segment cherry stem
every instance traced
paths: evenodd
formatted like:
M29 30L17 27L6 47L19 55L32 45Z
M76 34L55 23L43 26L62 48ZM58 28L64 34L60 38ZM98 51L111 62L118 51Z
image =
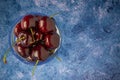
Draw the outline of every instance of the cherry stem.
M52 18L57 15L61 13L60 12L50 15L50 18Z
M31 34L32 34L33 42L35 41L34 36L34 34L32 28L30 28Z
M54 58L55 56L57 60L62 61L60 57L58 57L55 53L53 56ZM56 50L52 50L49 52L54 53L54 51Z
M56 59L60 61L62 61L61 58L56 55L55 54Z
M10 46L5 52L3 57L3 61L5 65L7 63L7 59L6 58L11 48ZM25 37L20 37L22 38L18 38L12 45L13 47L15 43L18 42L19 42L23 39L25 39Z
M24 37L20 37L22 38L18 38L15 43L22 41L22 40L26 38Z
M10 48L9 48L5 51L3 59L4 64L8 63L7 62L6 58L10 50Z
M32 76L33 76L36 69L39 62L39 60L37 60L32 70Z

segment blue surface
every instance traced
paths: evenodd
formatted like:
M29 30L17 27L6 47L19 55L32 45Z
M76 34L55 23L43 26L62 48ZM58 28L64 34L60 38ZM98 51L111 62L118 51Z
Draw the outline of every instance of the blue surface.
M31 0L0 0L0 61L0 80L120 80L120 0L65 0ZM5 66L4 63L3 65L2 58L6 49L10 46L9 43L9 37L10 31L12 27L11 26L13 25L17 18L27 13L32 13L30 12L35 12L42 13L48 15L54 14L55 13L60 12L60 14L54 17L57 23L59 29L61 33L62 41L60 49L57 51L58 55L62 60L61 62L59 61L55 58L49 62L45 64L41 65L37 67L35 75L32 78L31 74L31 71L33 67L33 66L25 64L16 58L12 53L12 50L9 54L7 58L8 62Z

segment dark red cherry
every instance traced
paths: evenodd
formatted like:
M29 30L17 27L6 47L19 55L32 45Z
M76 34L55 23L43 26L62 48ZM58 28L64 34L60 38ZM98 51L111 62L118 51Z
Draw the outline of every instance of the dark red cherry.
M48 34L46 35L44 41L45 39L45 46L50 49L54 49L58 47L60 42L60 38L58 34L56 33L52 34Z
M19 44L17 45L14 46L14 47L16 51L17 51L19 55L25 58L29 56L29 48L27 47L22 46L24 45Z
M46 16L43 16L38 22L39 25L38 26L40 31L44 33L51 32L56 32L55 21L53 19Z
M36 27L36 23L38 20L38 18L34 16L35 17L30 18L29 21L29 26L27 27L31 28L29 27L34 27L35 28Z
M41 47L41 58L43 61L47 59L50 55L50 52L43 47Z
M37 15L35 16L37 19L38 20L42 19L43 16Z
M14 33L17 37L22 30L21 27L21 24L19 23L15 26L14 31Z
M30 23L33 21L31 20L29 20L33 18L33 15L28 15L24 17L21 21L21 27L23 30L27 30L29 26L30 25L34 23Z
M47 18L47 27L46 28L48 32L56 32L56 26L55 22L53 18Z
M37 60L46 60L49 56L49 51L46 50L43 46L39 45L38 46L34 46L32 49L32 51L31 55L32 59Z

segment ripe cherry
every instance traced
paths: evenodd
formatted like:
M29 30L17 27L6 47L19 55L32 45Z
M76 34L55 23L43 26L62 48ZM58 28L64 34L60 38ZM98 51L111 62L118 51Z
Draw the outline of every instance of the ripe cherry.
M21 25L21 24L22 23L18 23L14 29L14 33L17 37L22 30Z
M44 60L42 61L46 60L49 56L49 51L46 50L43 46L39 45L38 46L34 46L32 49L31 55L32 59L37 60Z
M44 16L39 20L38 24L40 24L38 26L40 31L44 33L51 32L56 32L56 28L55 25L56 27L55 22L53 19L46 16Z
M24 18L21 20L21 27L23 30L27 30L30 27L31 24L35 24L32 21L34 20L32 20L33 17L33 15L28 15L24 17ZM31 19L31 20L30 20ZM32 22L32 23L31 23Z
M19 54L21 56L25 58L29 56L29 48L24 46L20 44L17 45L17 43L14 47L15 49Z
M54 34L47 34L44 39L45 41L45 45L47 48L54 49L58 47L59 46L60 38L58 34L56 33L52 33Z

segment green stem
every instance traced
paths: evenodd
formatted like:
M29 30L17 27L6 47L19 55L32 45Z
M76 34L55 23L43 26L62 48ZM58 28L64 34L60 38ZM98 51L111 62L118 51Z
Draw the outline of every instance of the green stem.
M60 12L50 15L50 18L52 18L57 15L61 13Z
M32 76L33 76L35 71L37 67L37 65L39 62L39 60L37 60L32 70Z
M53 54L53 57L56 57L57 60L62 61L60 57L59 57L55 54ZM52 50L49 52L54 53L55 50Z
M60 61L62 61L61 58L56 55L55 54L56 59Z
M7 63L7 59L6 58L11 48L10 46L5 52L3 57L3 61L5 65ZM14 46L16 42L20 42L21 40L25 38L26 37L23 37L16 40L16 41L12 43L12 46Z
M34 36L34 34L32 28L30 28L31 33L32 35L33 41L35 41Z
M5 52L3 59L4 64L8 63L7 62L6 58L10 50L10 48L8 48Z

